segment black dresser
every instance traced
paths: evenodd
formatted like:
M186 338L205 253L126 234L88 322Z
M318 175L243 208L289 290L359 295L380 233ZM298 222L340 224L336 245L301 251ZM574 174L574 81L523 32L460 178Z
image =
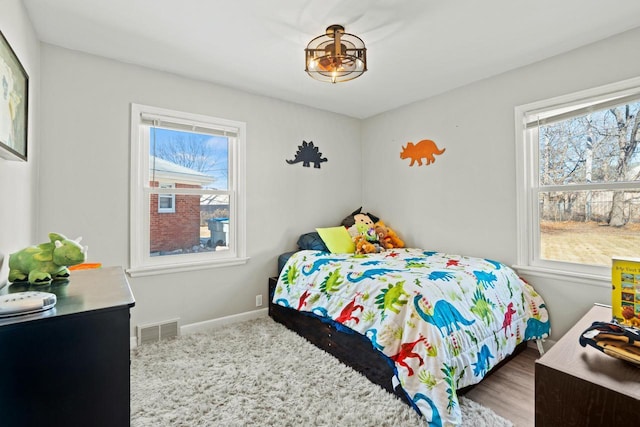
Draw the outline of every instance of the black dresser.
M0 294L31 290L55 293L57 297L57 306L44 312L0 319L0 425L5 427L48 426L128 426L130 422L130 309L135 302L124 272L120 266L90 270L73 271L68 281L47 286L28 286L20 284L5 285Z

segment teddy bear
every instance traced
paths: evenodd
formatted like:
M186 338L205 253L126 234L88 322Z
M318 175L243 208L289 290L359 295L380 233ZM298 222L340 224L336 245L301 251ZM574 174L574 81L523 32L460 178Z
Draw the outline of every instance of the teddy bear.
M376 253L385 249L379 243L378 236L374 227L369 227L368 224L362 223L357 223L350 227L348 230L355 244L355 254L361 254Z
M358 235L353 238L355 245L355 254L362 254L375 253L380 252L381 248L379 244L369 242L366 237L367 236L362 235Z
M385 224L382 220L378 220L374 225L374 228L381 246L385 249L399 248L403 248L405 246L403 240L401 240L394 230L387 226Z

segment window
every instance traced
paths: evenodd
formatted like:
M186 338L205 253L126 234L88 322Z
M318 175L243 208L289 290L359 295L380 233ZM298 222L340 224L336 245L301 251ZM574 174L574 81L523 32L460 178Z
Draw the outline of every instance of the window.
M522 106L516 108L518 215L518 268L530 273L560 275L577 280L603 284L611 282L611 258L615 256L640 257L640 132L640 79L632 79L621 83Z
M241 264L247 261L245 256L244 147L245 123L140 105L131 104L131 177L130 250L131 256L129 274L135 276Z
M175 213L175 194L158 194L158 213ZM159 183L159 188L175 188L174 184L165 184Z

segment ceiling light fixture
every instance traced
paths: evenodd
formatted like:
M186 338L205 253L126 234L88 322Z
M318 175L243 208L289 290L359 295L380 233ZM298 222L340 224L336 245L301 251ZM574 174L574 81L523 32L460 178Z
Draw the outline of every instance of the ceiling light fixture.
M311 40L305 50L305 71L313 78L321 81L334 83L347 81L357 78L367 71L366 48L364 42L358 37L352 34L346 33L344 27L340 25L332 25L326 28L326 33Z

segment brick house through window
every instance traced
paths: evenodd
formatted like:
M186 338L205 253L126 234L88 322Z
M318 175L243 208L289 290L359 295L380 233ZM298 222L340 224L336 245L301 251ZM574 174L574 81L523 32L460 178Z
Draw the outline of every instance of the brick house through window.
M150 186L155 187L176 189L176 193L150 194L150 253L190 251L194 246L200 246L201 204L201 195L179 194L178 189L201 188L213 182L212 177L194 170L150 155Z

